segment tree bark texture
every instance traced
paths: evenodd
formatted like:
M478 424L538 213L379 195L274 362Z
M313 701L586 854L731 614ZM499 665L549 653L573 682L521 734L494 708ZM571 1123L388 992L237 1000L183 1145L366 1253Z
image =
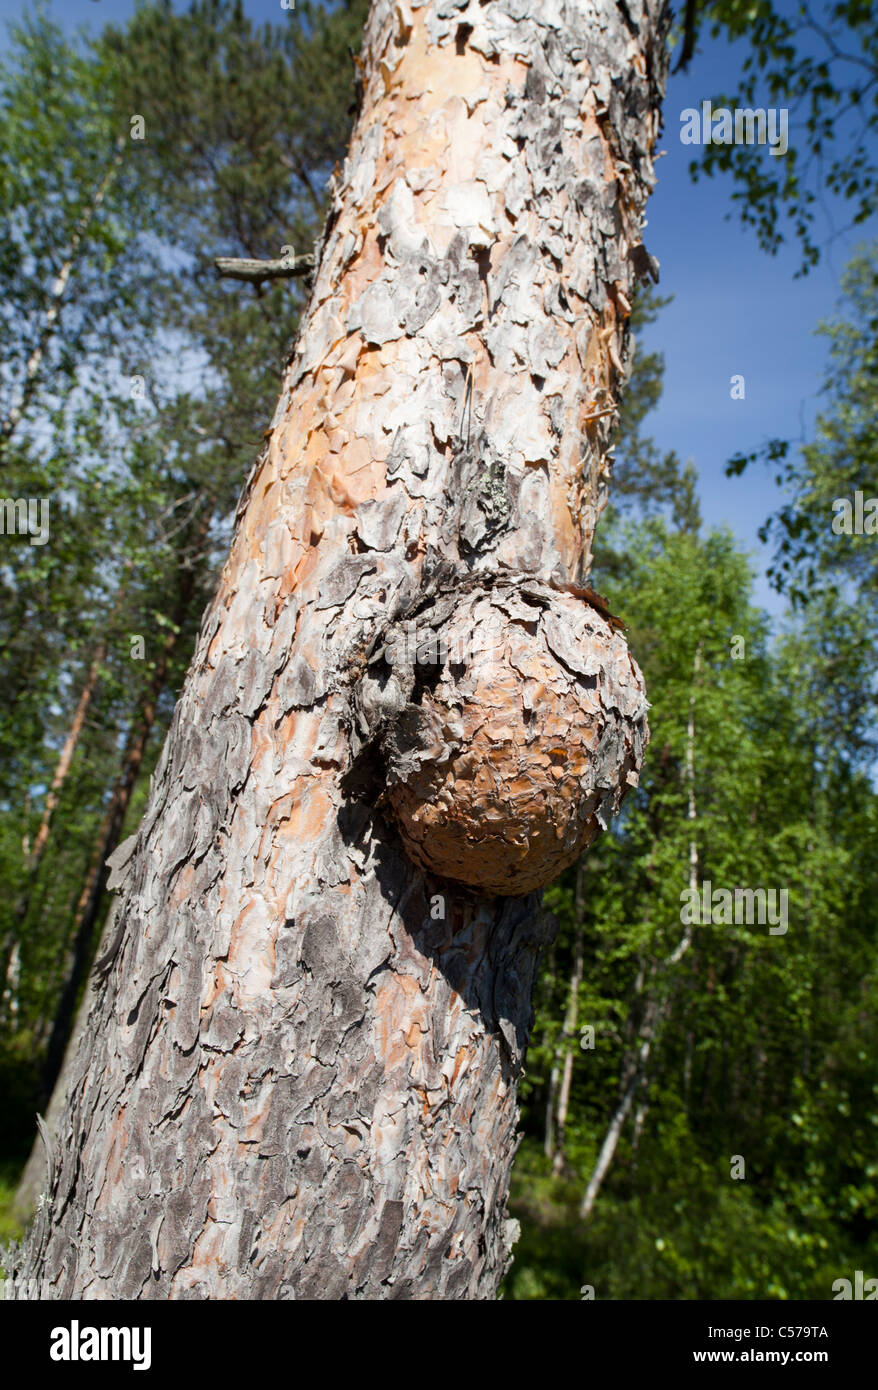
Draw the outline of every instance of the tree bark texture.
M504 1207L516 1136L516 1086L529 1031L537 956L547 934L538 893L499 897L433 874L428 843L407 855L386 780L409 791L425 768L454 767L451 780L425 776L417 796L448 800L448 821L470 827L482 759L465 760L474 700L482 701L498 747L513 748L522 728L549 729L556 699L594 700L594 776L583 778L583 807L561 806L556 832L569 848L590 819L606 820L635 774L645 734L643 689L620 635L580 592L609 475L609 410L623 381L632 283L655 268L640 241L666 66L666 11L658 5L590 0L374 0L363 47L364 100L348 159L337 177L310 301L268 441L243 491L235 539L173 720L120 897L121 945L77 1065L46 1202L24 1251L15 1287L50 1297L493 1298L515 1234ZM467 658L390 668L386 649L404 622L426 615L434 638L448 611L485 620L486 605L501 615L497 683L467 687ZM563 778L563 728L542 771L546 798ZM504 803L487 789L485 843L500 844ZM534 759L511 801L523 825L536 776ZM458 677L462 715L449 716Z
M62 1132L64 1109L69 1093L69 1085L80 1044L89 1025L89 1020L96 1003L94 994L88 988L82 995L68 1039L61 1069L43 1117L44 1130L39 1130L19 1179L10 1212L17 1223L25 1225L31 1220L40 1198L46 1187L47 1171L47 1143L42 1135L46 1135L53 1151L57 1141L55 1136ZM110 909L104 931L104 939L112 937L114 922L114 908Z

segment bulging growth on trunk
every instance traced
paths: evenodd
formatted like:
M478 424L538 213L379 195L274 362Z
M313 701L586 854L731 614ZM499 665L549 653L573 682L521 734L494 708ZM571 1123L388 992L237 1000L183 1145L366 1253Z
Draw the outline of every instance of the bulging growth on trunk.
M52 1297L485 1298L495 1295L515 1234L504 1208L516 1138L516 1083L528 1037L537 958L550 931L535 892L605 821L636 772L645 736L643 685L620 634L582 594L610 474L609 433L629 347L626 323L635 279L655 270L640 236L666 69L666 8L654 0L374 0L363 47L363 104L318 253L312 295L267 443L244 489L234 542L177 707L118 899L119 943L80 1050L43 1205L11 1287ZM419 662L402 652L407 623L430 628L447 652ZM455 661L453 638L466 640L466 660Z
M555 590L530 576L506 574L493 578L480 575L425 604L417 620L384 642L364 679L359 705L377 716L377 734L386 763L387 796L410 859L431 872L495 895L522 895L545 886L576 858L618 810L624 793L636 782L647 734L644 684L620 631L582 598Z

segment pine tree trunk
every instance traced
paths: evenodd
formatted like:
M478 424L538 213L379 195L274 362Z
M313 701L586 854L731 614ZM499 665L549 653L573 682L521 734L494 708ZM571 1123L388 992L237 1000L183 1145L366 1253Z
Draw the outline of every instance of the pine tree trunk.
M499 0L487 4L375 0L364 39L364 106L333 199L310 302L267 445L244 490L236 536L171 726L120 900L121 942L87 1046L81 1048L49 1188L13 1283L50 1297L493 1298L510 1255L505 1200L516 1139L516 1083L526 1046L543 924L538 891L610 814L635 776L645 734L642 685L618 633L580 593L608 475L609 412L621 385L632 282L651 267L639 237L666 65L666 14L637 4ZM495 613L494 687L466 686L479 660L400 656L401 620L425 621L438 641L489 621ZM573 699L593 699L600 734L583 775L578 830L561 815L569 749L579 745L576 721L554 722ZM536 739L491 790L491 750L504 759L526 725ZM432 799L422 780L445 765L455 774ZM463 712L441 725L438 700L450 691ZM481 702L484 734L470 721Z
M59 757L46 800L41 820L28 857L28 872L33 876L38 870L49 839L52 818L69 771L85 722L86 717L97 683L100 670L106 656L106 641L99 641L92 658L70 727Z

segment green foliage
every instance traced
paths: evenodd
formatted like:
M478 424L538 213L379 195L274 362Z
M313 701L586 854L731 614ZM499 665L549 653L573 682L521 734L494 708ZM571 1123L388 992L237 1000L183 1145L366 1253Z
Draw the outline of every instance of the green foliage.
M827 405L818 417L814 440L796 453L786 441L774 440L750 455L737 454L726 467L729 475L739 474L759 458L772 468L778 485L790 498L760 529L760 539L775 542L775 555L769 574L779 591L788 592L795 603L804 604L816 593L847 586L857 592L874 622L878 612L878 548L875 531L847 534L835 528L835 499L847 499L852 505L858 489L867 498L878 495L878 433L876 415L878 364L878 243L862 248L848 266L842 279L843 299L838 317L818 328L829 344L829 366L822 389Z
M576 1298L581 1285L592 1284L597 1298L828 1298L833 1280L878 1261L876 1198L878 913L872 889L878 875L878 799L869 777L871 751L864 737L876 653L856 609L815 608L770 646L764 617L750 604L751 575L729 534L692 535L652 518L610 537L611 551L628 557L624 575L601 580L643 666L651 699L651 745L641 779L614 828L586 856L582 913L577 915L573 872L547 894L560 929L541 983L523 1093L526 1144L516 1167L512 1206L524 1226L505 1296ZM768 923L699 924L681 958L681 895L688 885L694 844L699 885L785 889L789 895L788 932L771 935ZM583 1191L658 1003L649 1062L598 1202L587 1221L578 1214ZM560 1177L540 1151L552 1094L551 1073L568 1050L574 1061ZM577 1026L568 1038L562 1030L577 939L584 950L585 973L577 994ZM579 1046L582 1026L594 1027L594 1049ZM730 1176L736 1154L746 1162L742 1180Z
M81 380L83 359L121 351L141 323L155 264L144 235L152 230L148 206L142 202L132 162L123 158L123 133L113 111L114 75L111 68L67 42L41 9L11 30L11 56L0 68L0 278L0 355L5 366L0 378L0 420L6 421L12 408L28 402L29 385L37 384L56 401ZM47 321L59 275L70 276L58 325ZM37 349L43 353L32 384L28 380L28 363Z
M23 1233L21 1226L12 1213L12 1209L19 1173L19 1164L14 1161L0 1162L0 1279L4 1276L2 1259L5 1247L11 1242L19 1240Z
M818 262L820 253L815 224L817 211L825 208L827 194L835 197L850 213L853 225L864 224L874 213L878 181L873 142L878 125L878 29L869 0L827 0L816 6L797 0L792 5L778 5L772 0L692 0L686 10L707 25L713 37L747 44L738 91L714 97L714 107L783 107L790 112L789 148L782 157L771 158L763 145L708 145L689 169L694 179L728 172L736 185L731 199L744 225L754 229L761 247L774 255L784 240L787 223L802 252L800 273L805 273Z
M694 469L689 465L682 466L676 452L661 453L651 438L643 433L642 423L661 398L665 366L663 354L654 351L646 353L639 349L639 334L644 327L655 322L660 312L671 300L657 295L651 286L639 288L635 296L630 323L634 339L631 373L623 394L617 433L614 437L615 460L613 464L610 503L606 515L609 523L620 514L665 510L681 528L697 529L699 518ZM612 564L606 522L599 530L597 538L601 566L609 568Z
M580 1299L583 1285L592 1285L595 1299L738 1300L830 1298L833 1281L876 1257L874 1243L869 1253L827 1225L805 1230L797 1194L764 1199L751 1183L730 1181L726 1170L703 1159L696 1137L665 1114L663 1144L646 1149L636 1163L623 1158L611 1191L601 1200L587 1225L577 1215L581 1192L573 1182L549 1178L545 1160L532 1140L526 1143L516 1164L512 1204L522 1224L522 1236L514 1251L514 1263L504 1283L503 1296L514 1299Z

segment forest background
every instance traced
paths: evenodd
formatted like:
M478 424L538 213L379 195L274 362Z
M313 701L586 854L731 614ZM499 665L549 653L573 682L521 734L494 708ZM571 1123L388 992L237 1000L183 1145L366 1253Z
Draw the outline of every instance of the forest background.
M833 530L836 499L878 495L878 274L874 231L878 40L867 3L808 6L722 0L680 16L658 191L650 208L650 245L664 261L662 283L634 306L637 345L616 453L611 505L600 523L593 581L623 620L650 690L652 742L641 784L606 837L545 896L559 931L544 960L522 1098L524 1136L514 1170L513 1210L522 1226L505 1298L830 1298L835 1280L878 1276L878 796L875 778L878 533ZM284 245L308 252L321 229L328 176L343 153L356 102L356 62L367 0L285 7L260 3L133 4L118 2L75 31L76 6L24 6L3 37L0 112L0 495L50 499L50 542L0 535L0 1235L16 1232L35 1194L18 1184L62 1064L107 914L107 859L136 826L203 612L228 547L236 500L271 416L307 286L301 278L251 285L217 277L215 256L276 257ZM680 110L710 98L714 105L790 107L791 153L776 160L763 148L680 145ZM754 922L685 923L682 895L763 888L788 895L788 930ZM665 386L665 353L683 344L700 364ZM692 201L732 220L708 242L691 219ZM714 314L709 334L691 309L692 281Z

